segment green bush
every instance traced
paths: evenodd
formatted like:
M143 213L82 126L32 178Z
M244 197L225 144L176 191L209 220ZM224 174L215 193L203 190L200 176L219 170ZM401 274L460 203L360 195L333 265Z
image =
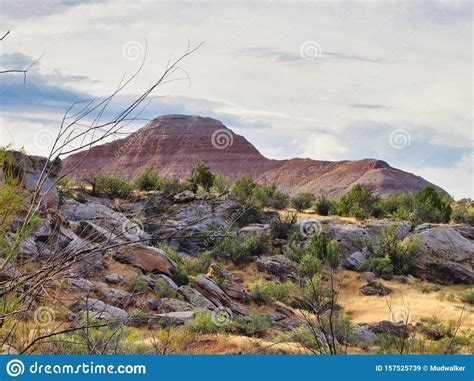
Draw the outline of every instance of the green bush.
M381 277L388 280L393 278L393 266L389 258L372 258L368 259L362 267L362 269L368 270Z
M130 288L131 292L138 293L142 293L146 291L148 287L147 281L141 276L133 276L129 278L129 280Z
M320 259L310 254L305 254L301 259L301 260L298 266L298 272L302 277L311 278L318 273L319 273L322 267L322 263Z
M438 223L448 223L451 217L452 210L449 198L443 196L433 188L429 187L426 187L415 195L414 205L414 209L418 219L423 222Z
M333 200L326 196L320 196L316 201L314 205L314 209L316 213L322 216L327 216L331 214L333 214L337 212L337 201Z
M372 216L377 216L379 197L375 195L372 189L366 186L356 184L352 189L339 200L337 207L338 214L345 216L352 216L359 220L363 220Z
M336 268L339 266L341 254L340 253L340 248L338 242L335 240L331 240L327 245L327 256L325 259L330 265L332 268Z
M469 288L471 289L463 290L465 291L461 292L460 297L463 302L470 304L474 304L474 288Z
M183 260L183 267L186 273L190 275L206 274L208 272L209 268L213 262L211 255L207 252L203 252L196 258L191 258Z
M120 176L116 174L111 174L113 175L106 176L100 179L98 189L109 197L116 198L126 199L131 195L133 190L133 186L130 182L123 180Z
M315 200L315 196L311 193L305 192L299 194L291 200L291 204L293 208L297 210L298 212L302 212L307 209L310 208Z
M474 226L474 209L469 206L470 202L469 200L469 203L460 203L453 211L451 217L452 221L456 223L463 223L468 224L472 226Z
M158 278L155 283L154 291L156 296L160 298L176 298L178 297L177 292L170 287L164 279Z
M165 196L170 197L175 195L186 190L186 186L178 179L173 179L163 179L162 182L161 186L161 190Z
M236 198L241 201L248 202L251 200L254 188L258 185L250 176L245 176L236 180L232 188L232 191Z
M143 171L134 181L136 188L143 191L157 190L161 188L162 184L162 178L161 180L156 171L154 171L152 165L147 165Z
M216 246L216 251L225 255L229 255L232 261L236 264L242 264L250 261L251 257L262 255L268 248L268 242L269 238L267 233L255 233L244 235L240 240L234 235L228 236Z
M262 217L262 211L258 206L251 204L244 204L243 206L244 212L238 215L237 222L238 222L240 226L246 226L253 223L258 223L261 221Z
M211 168L202 161L197 160L194 164L192 169L190 178L188 180L189 183L192 184L193 191L196 192L199 186L203 188L207 193L212 186L214 182L215 176L210 169Z
M451 322L452 323L446 324L442 323L436 316L432 316L421 326L420 331L427 335L430 339L434 340L438 340L442 339L446 337L450 338L454 336L455 332L455 324Z
M257 304L266 304L274 300L287 304L291 295L295 287L293 283L289 281L281 283L274 281L259 281L250 286L250 299Z
M301 242L299 234L295 233L294 233L289 237L287 245L285 247L285 255L290 259L298 263L299 263L306 252L304 245L301 244Z
M297 220L296 213L289 213L284 216L278 215L277 218L272 221L270 225L272 236L276 239L288 239L289 236Z
M221 174L217 174L214 179L213 186L210 190L214 193L218 193L219 194L227 192L231 189L232 185L232 179L229 177Z
M224 331L224 327L222 327L214 323L211 312L206 311L202 310L198 310L195 314L194 319L191 321L186 323L186 326L191 332L201 334L214 334L219 333Z
M382 229L382 230L377 239L374 248L375 255L379 258L389 258L393 267L394 274L405 275L411 272L413 263L412 257L415 252L417 243L417 238L411 239L407 237L404 241L399 241L397 238L397 225L393 225Z
M251 310L248 316L238 316L235 321L236 328L238 332L244 335L248 336L259 337L263 337L271 326L270 320L266 314L259 312L255 310Z

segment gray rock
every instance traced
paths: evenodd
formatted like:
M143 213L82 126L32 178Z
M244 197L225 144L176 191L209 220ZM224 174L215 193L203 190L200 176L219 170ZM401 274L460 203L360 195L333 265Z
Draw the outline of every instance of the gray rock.
M376 334L374 333L370 330L368 325L359 325L354 328L353 333L355 337L356 342L358 346L365 349L375 344Z
M416 266L423 276L431 280L447 283L465 283L470 284L474 283L474 273L473 269L474 255L474 241L460 234L458 230L450 226L438 226L424 229L418 235L418 251L414 261Z
M97 290L97 288L93 283L86 279L82 278L72 278L68 280L70 281L69 282L74 289L81 291L92 292Z
M125 307L129 305L134 304L135 300L132 294L126 291L110 287L106 284L101 282L96 282L98 293L102 299L103 298L109 303L114 306L119 307Z
M188 202L193 201L196 197L196 196L193 192L189 190L186 190L182 192L177 194L173 197L174 201L179 202Z
M149 320L165 320L163 319L170 320L176 324L183 324L194 319L195 313L194 311L180 311L176 312L173 312L157 314Z
M124 322L128 320L129 316L127 312L120 308L109 305L98 299L88 298L86 301L86 308L88 312L89 318L95 319L106 320L119 320Z
M230 299L227 295L213 280L206 276L202 275L198 275L195 279L196 287L199 292L209 300L217 306L231 307L232 303Z
M330 221L329 223L321 224L322 232L330 239L335 239L339 244L341 254L346 256L356 252L362 252L368 241L369 242L373 242L374 240L363 226L361 226L350 224L343 224Z
M171 298L162 298L159 303L159 307L161 311L167 312L188 311L195 309L192 305L186 302L177 299Z
M178 288L181 293L189 303L196 307L213 311L216 306L199 292L188 285L185 285Z
M244 227L239 230L239 235L253 234L258 233L262 233L270 229L270 225L268 224L251 224L249 225Z
M274 256L265 256L257 258L256 265L259 271L265 272L281 277L285 277L296 272L298 266L296 262L293 261L282 255L276 255Z
M392 291L391 289L386 287L382 284L379 282L371 282L367 284L360 287L359 292L361 295L372 296L376 295L381 296L385 296L391 293Z
M156 276L156 280L161 279L163 280L168 287L176 291L177 291L179 287L177 285L171 278L163 274L159 274Z
M107 274L105 277L105 281L110 284L125 285L128 283L124 278L117 274L111 273L113 274Z
M355 252L346 258L346 268L350 269L351 270L358 270L367 260L367 256L362 252Z

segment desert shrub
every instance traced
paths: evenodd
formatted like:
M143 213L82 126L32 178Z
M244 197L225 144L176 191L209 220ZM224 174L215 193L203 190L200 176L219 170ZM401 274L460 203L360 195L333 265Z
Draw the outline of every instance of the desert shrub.
M292 282L288 281L282 283L274 281L259 281L250 286L250 299L257 304L265 304L275 300L279 301L283 303L287 303L295 286Z
M300 193L291 200L291 204L293 208L297 210L298 212L302 212L307 209L310 208L315 200L315 196L311 193L307 192L304 192Z
M440 290L438 294L438 298L443 301L455 301L457 297L456 298L456 294L452 291L446 288L444 288Z
M261 221L262 217L262 212L261 208L253 204L243 204L244 212L239 214L237 221L238 222L240 226L245 226L253 223L257 223Z
M415 252L417 243L417 237L411 239L407 237L404 241L399 241L397 238L397 225L393 225L382 229L382 230L377 239L374 248L375 255L380 258L389 258L393 267L394 274L405 275L409 273L412 269L413 262L412 257Z
M224 331L224 327L221 326L214 323L212 315L209 311L200 310L196 311L196 312L193 320L186 323L186 326L191 332L199 334L212 334L219 333Z
M433 340L439 340L448 337L450 338L454 336L455 330L455 325L453 321L447 324L442 323L437 317L433 316L425 321L421 326L420 331L426 335L429 338Z
M474 304L474 288L469 288L471 289L467 289L460 293L460 297L463 302L470 304Z
M332 268L336 268L339 266L341 254L340 253L340 248L338 242L335 240L331 240L327 245L327 256L325 259L326 262L329 263Z
M227 192L231 189L232 185L232 180L230 177L220 174L219 174L215 176L212 188L211 187L211 192L220 194L226 192Z
M300 237L298 233L294 233L288 238L288 243L285 247L285 255L290 259L298 263L300 262L306 251L304 247L301 243Z
M367 260L362 267L363 271L364 270L370 271L379 276L385 279L392 279L394 271L393 266L389 258L386 257L382 258L378 258L372 257Z
M345 216L352 216L359 220L362 220L368 218L377 214L377 206L379 199L379 197L375 195L372 189L366 186L356 184L349 192L340 198L337 207L338 214Z
M235 196L235 197L241 201L248 202L251 200L254 188L258 185L250 176L245 176L236 180L232 187L232 192Z
M298 272L300 276L308 278L312 278L315 274L319 273L322 267L322 262L319 258L314 256L310 254L306 254L302 257L298 267Z
M189 278L187 274L183 268L179 266L177 266L176 270L172 274L171 279L179 286L185 285L189 284Z
M157 297L162 298L177 298L178 296L177 292L170 287L166 282L164 279L158 278L155 283L154 292Z
M289 196L285 193L279 190L276 190L272 195L270 201L270 207L271 207L277 210L283 210L287 208L289 204Z
M327 246L327 240L323 234L320 233L315 235L309 239L305 242L305 246L306 252L314 256L324 260L328 257Z
M296 213L289 213L284 216L278 215L277 218L272 221L270 225L272 236L277 239L288 239L289 236L297 220Z
M187 274L192 275L204 274L208 272L209 268L213 262L211 255L207 252L203 252L196 258L191 258L183 260L183 268Z
M234 235L228 236L219 243L216 247L216 251L225 255L229 255L232 261L236 264L242 264L250 261L251 257L263 254L268 248L268 233L255 233L253 234L246 234L240 240Z
M331 214L333 214L337 212L337 201L333 200L326 196L322 196L318 198L314 204L314 209L316 213L322 216L327 216Z
M443 196L433 188L429 187L426 187L415 195L414 208L417 217L421 222L442 223L446 223L450 221L452 210L449 198Z
M255 310L251 310L247 316L238 316L235 320L235 325L238 332L246 336L263 337L271 326L270 320L266 314L259 312Z
M119 198L126 199L132 194L133 188L132 184L130 182L126 181L116 174L111 174L113 175L105 176L99 180L98 189L106 195L113 198Z
M214 182L215 176L205 162L199 160L195 162L191 171L191 175L187 181L192 185L193 191L197 191L198 187L202 187L207 193L212 186Z
M161 190L165 196L170 197L175 195L186 190L186 185L183 183L178 179L173 178L171 179L163 179L162 182L161 186Z
M452 221L456 223L463 223L468 224L474 226L474 209L470 207L470 200L468 201L459 203L454 209L451 216Z
M162 184L162 179L158 175L151 165L147 165L143 171L134 181L135 187L140 190L144 191L157 190L161 188Z
M128 279L130 286L130 291L136 293L142 293L146 291L148 287L148 284L146 280L141 276L136 275L138 276L133 276Z

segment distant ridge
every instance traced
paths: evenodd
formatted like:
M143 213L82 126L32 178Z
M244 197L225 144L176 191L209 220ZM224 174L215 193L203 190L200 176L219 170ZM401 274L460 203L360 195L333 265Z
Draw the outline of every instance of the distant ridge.
M194 160L205 160L214 172L235 178L249 174L261 183L275 183L283 190L293 195L303 191L312 192L317 196L324 195L339 197L357 183L371 186L380 195L415 192L427 186L445 191L420 177L392 167L384 161L372 159L352 161L323 161L307 159L272 160L265 157L244 137L233 132L217 120L205 117L182 115L165 115L157 118L135 133L125 138L93 147L89 152L79 152L64 159L62 173L66 173L79 165L71 174L72 179L78 180L91 174L104 174L117 173L127 178L133 178L140 174L147 165L151 165L161 176L185 179L189 176Z

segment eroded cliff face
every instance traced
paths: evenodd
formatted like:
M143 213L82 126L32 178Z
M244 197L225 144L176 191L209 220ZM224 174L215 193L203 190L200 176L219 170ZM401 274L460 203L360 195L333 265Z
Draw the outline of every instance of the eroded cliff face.
M161 176L185 179L190 173L194 160L205 160L214 172L235 178L248 174L263 183L277 183L281 189L293 195L305 190L318 195L326 195L337 197L345 193L356 183L371 185L377 192L383 195L399 192L415 192L426 186L437 187L422 178L391 167L383 161L371 159L352 161L329 162L306 159L274 160L266 158L249 142L243 136L236 134L217 120L198 116L174 115L165 115L157 118L135 133L126 138L94 147L90 151L74 154L65 159L62 173L71 172L72 177L77 180L95 173L117 173L127 178L132 178L140 174L147 165L151 165Z

